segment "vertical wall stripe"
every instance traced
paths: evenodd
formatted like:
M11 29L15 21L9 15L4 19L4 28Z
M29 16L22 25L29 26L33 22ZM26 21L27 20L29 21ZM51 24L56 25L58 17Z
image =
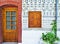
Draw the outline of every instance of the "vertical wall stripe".
M56 4L55 6L56 16L55 18L56 22L56 26L57 24L57 15L58 11L57 10L57 6L58 0L54 0L56 1L55 4ZM57 28L55 34L56 35L55 38L57 35Z
M58 9L57 11L58 0L56 0L56 8L55 6L56 10L56 22L57 20Z
M54 8L56 8L55 12L56 10L56 15L55 20L56 18L56 22L57 24L57 20L58 10L57 11L58 0L56 0L56 7Z

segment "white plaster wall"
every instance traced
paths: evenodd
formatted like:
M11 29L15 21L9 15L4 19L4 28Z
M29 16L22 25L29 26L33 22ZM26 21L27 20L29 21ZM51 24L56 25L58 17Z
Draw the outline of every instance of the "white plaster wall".
M51 32L49 31L36 31L30 30L32 31L23 31L22 34L22 44L42 44L43 43L41 39L40 39L42 35L42 33ZM60 39L60 31L59 32L58 30L57 35ZM57 43L60 44L60 41Z
M57 27L60 31L60 0L58 0L57 4L58 2L58 10L57 8L58 11L57 16L58 14L57 21Z
M43 29L43 28L46 29L46 28L49 29L51 28L51 25L50 25L53 19L54 21L55 17L55 0L22 0L22 24L23 22L22 26L23 30L28 30L33 29L33 30L37 29L35 30L39 29ZM42 28L33 28L28 28L28 11L42 11Z
M55 17L55 0L22 0L22 10L23 8L22 13L22 24L23 22L22 27L23 31L22 32L22 44L39 44L39 41L42 41L40 39L42 35L42 33L50 32L51 30L51 25L50 25L53 19L54 21ZM42 11L42 28L28 28L28 11ZM60 0L59 1L59 2L58 6L59 4L58 9L58 16L57 25L59 29L60 27L60 14L59 16L60 12L60 8L59 10L60 6ZM57 35L60 39L60 31L57 32L58 35ZM40 42L40 44L41 44L41 43ZM60 44L60 43L59 42L59 44Z

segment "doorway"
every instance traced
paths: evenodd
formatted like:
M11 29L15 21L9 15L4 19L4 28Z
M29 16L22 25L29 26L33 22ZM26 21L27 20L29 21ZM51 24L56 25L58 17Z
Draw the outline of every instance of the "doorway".
M3 8L2 12L2 16L3 20L2 19L3 25L2 23L3 27L3 42L17 42L18 40L18 34L17 30L18 32L17 25L17 15L18 17L17 12L17 7L5 7L7 8Z

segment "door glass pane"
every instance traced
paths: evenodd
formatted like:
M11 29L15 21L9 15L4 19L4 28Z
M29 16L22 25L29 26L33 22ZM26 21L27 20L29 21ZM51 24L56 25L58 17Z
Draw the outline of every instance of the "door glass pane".
M12 21L14 22L11 22L12 25L16 25L16 22Z
M6 11L6 16L10 16L10 11Z
M12 11L11 14L13 16L17 15L16 14L16 11Z
M10 22L8 20L6 24L9 25L10 25Z
M15 30L16 28L16 21L15 23L16 19L16 11L6 11L6 28L10 30L11 28L11 30Z
M12 28L10 27L12 26L8 25L5 27L9 30Z
M12 21L15 21L16 19L16 17L14 16L12 16Z
M10 21L10 16L7 16L6 19L8 21Z
M16 26L12 26L11 29L16 29Z

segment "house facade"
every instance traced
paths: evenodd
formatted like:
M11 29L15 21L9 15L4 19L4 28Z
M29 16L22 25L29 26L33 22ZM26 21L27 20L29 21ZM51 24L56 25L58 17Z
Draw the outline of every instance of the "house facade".
M49 24L51 24L53 20L55 20L56 11L55 8L55 4L56 4L55 0L0 0L0 43L6 42L10 42L8 43L4 43L7 44L8 44L12 42L16 42L24 44L30 44L28 43L33 44L38 44L39 39L40 39L43 32L45 33L51 31L51 29L52 25ZM60 1L57 2L58 6L58 7L57 11L58 9L57 17L57 30L60 30L60 24L59 26L60 22L59 24L60 20L60 14L59 16L60 12L60 8L59 10L60 6L58 5L60 5ZM18 43L13 43L16 44Z

